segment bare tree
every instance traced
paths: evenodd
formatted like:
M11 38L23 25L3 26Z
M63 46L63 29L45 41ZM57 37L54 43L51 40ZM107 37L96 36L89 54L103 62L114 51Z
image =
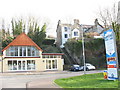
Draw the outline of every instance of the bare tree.
M113 28L114 31L116 35L116 38L119 42L120 38L120 24L117 23L117 18L118 8L116 4L114 2L113 7L109 8L104 8L103 10L99 10L98 16L99 18L97 19L101 20L104 26L105 30L110 29L108 28Z
M106 29L112 26L112 23L115 22L116 24L117 20L117 13L118 11L117 6L114 2L113 7L109 8L105 8L101 10L101 8L98 12L98 18L103 24L105 29Z

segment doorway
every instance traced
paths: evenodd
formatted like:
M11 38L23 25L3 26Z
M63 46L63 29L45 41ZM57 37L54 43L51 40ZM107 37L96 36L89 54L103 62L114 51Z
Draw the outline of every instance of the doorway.
M46 60L46 70L57 70L57 60Z

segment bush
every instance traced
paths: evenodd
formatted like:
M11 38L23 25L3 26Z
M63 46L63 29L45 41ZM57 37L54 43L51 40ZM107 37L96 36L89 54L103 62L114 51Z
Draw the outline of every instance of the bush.
M101 68L106 67L106 59L105 54L106 56L105 51L104 40L102 39L86 39L85 42L85 54L86 62L90 63L94 65L98 68ZM78 57L79 60L76 61L79 61L80 65L83 65L83 61L82 50L82 41L80 40L69 40L65 45L66 50L70 53L72 57Z

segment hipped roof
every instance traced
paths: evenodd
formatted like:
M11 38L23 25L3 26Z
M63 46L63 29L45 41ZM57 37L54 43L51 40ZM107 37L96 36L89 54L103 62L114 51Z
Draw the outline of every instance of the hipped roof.
M8 45L1 51L3 51L10 47L11 46L35 46L38 50L43 51L37 44L24 33L21 33L20 35L15 38L17 39L15 39Z

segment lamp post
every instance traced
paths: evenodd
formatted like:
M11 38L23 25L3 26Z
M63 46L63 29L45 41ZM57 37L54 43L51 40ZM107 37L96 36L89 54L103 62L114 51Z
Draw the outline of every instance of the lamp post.
M3 63L4 57L2 55L1 60L2 58L1 62L2 68L1 66L1 71L3 74Z
M82 52L83 56L84 70L84 74L86 74L86 70L85 59L85 51L84 38L84 34L83 36L84 32L83 27L81 24L82 34L82 45L83 53Z

